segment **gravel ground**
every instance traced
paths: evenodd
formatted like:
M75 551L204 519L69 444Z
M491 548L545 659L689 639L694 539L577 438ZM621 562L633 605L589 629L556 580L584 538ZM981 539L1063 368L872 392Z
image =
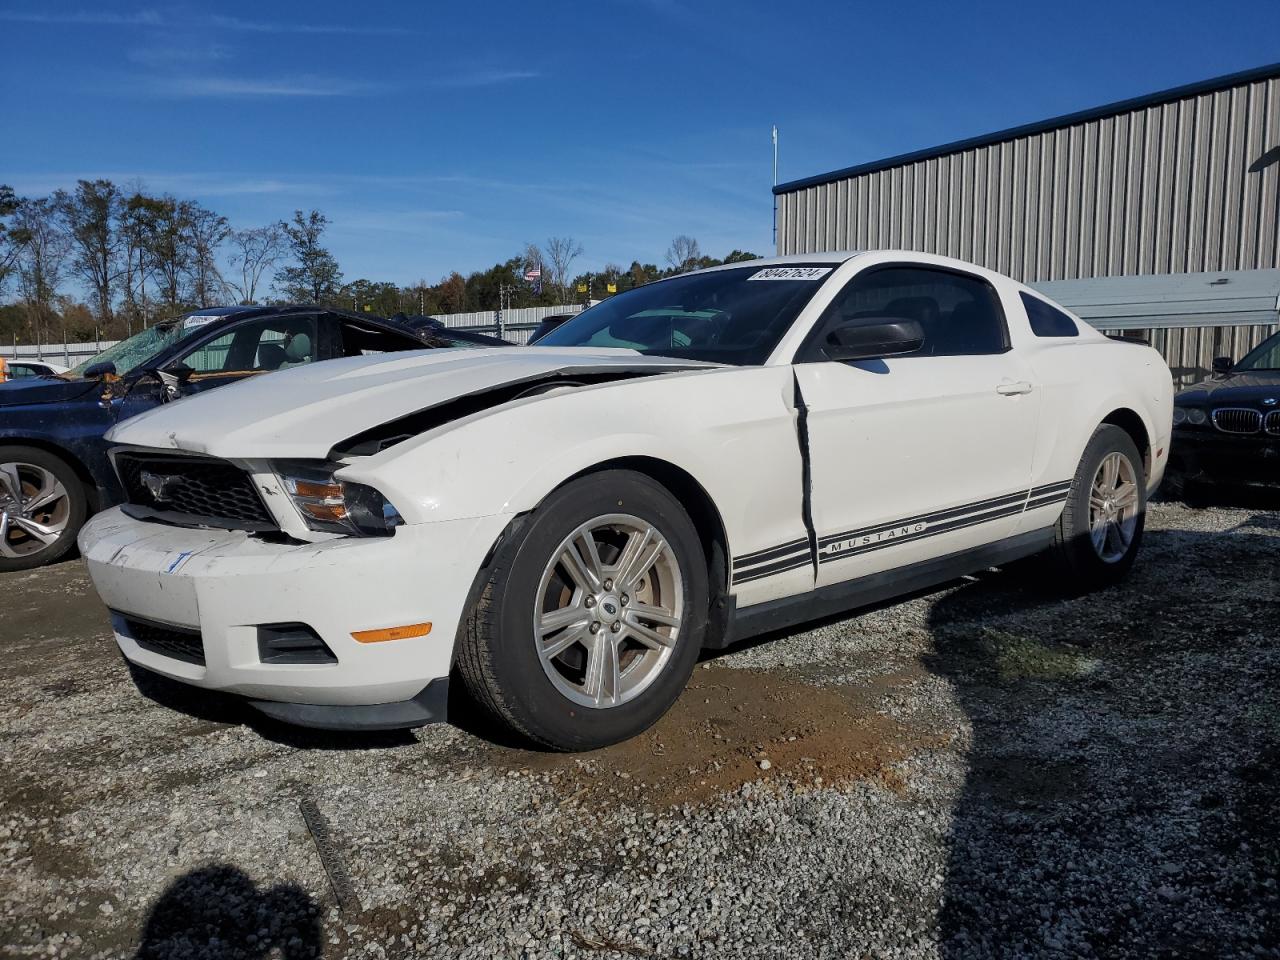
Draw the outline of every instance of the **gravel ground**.
M579 757L527 752L461 709L459 725L363 739L297 732L259 721L233 703L157 686L139 693L113 649L102 611L78 562L0 578L0 953L6 956L355 957L1280 957L1280 511L1274 503L1198 510L1155 504L1141 561L1128 586L1068 603L1037 591L1034 570L986 574L941 591L733 651L701 665L677 707L651 732L627 744Z

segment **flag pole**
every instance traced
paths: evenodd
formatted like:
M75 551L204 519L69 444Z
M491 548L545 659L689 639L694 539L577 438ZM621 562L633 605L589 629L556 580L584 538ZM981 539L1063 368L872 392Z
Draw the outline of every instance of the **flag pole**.
M773 171L773 187L776 188L778 181L778 129L775 123L772 127ZM775 248L775 254L777 251L777 204L776 193L773 193L773 244Z

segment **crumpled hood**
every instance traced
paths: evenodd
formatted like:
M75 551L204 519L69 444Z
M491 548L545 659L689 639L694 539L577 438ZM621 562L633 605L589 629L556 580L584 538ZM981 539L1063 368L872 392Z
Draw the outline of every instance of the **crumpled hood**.
M1175 402L1179 405L1212 403L1216 405L1234 403L1247 403L1255 405L1264 398L1280 398L1280 372L1262 371L1255 373L1244 372L1230 375L1222 379L1201 381L1185 389L1178 394Z
M99 380L71 380L54 377L46 378L26 378L0 384L0 407L20 405L53 403L74 400L103 385Z
M459 397L505 385L555 376L629 370L652 371L710 368L715 364L646 356L624 349L533 347L413 351L333 360L258 376L158 407L126 421L106 433L110 442L154 448L174 448L218 457L243 459L322 458L342 440L384 423Z

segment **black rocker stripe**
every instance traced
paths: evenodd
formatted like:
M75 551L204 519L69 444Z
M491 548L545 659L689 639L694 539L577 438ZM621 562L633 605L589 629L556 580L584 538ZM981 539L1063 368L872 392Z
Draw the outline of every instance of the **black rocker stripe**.
M1042 507L1065 503L1067 499L1064 491L1058 493L1045 495L1037 498L1033 498L1028 501L1026 508L1028 510L1038 509Z
M957 518L936 526L932 526L916 533L909 534L856 547L843 551L820 556L819 563L825 563L835 561L904 543L920 540L1018 514L1022 512L1023 504L1019 503L1012 506L1002 508L997 512Z
M825 563L899 544L915 541L1015 515L1024 511L1065 502L1072 481L1068 480L1038 486L1022 491L892 522L887 522L845 533L826 535L818 539L819 552L818 563ZM810 562L808 541L801 539L753 552L734 559L733 585L741 584L798 568ZM828 554L821 551L833 543L886 532L897 528L921 523L929 524L924 530Z
M773 547L763 549L734 558L733 563L735 568L754 565L794 554L802 550L808 551L808 540L803 538Z
M818 539L820 548L834 542L882 532L903 526L907 526L919 523L935 523L985 510L1018 504L1019 509L1028 496L1028 491L1024 490L1019 492L913 517L879 524L842 533L825 535Z
M1031 497L1034 498L1040 495L1055 492L1061 492L1065 493L1071 486L1073 481L1069 480L1056 483L1048 484L1032 488L1030 492Z
M754 568L740 573L735 572L732 582L736 585L771 576L794 569L809 566L811 562L807 547L804 554L761 567Z

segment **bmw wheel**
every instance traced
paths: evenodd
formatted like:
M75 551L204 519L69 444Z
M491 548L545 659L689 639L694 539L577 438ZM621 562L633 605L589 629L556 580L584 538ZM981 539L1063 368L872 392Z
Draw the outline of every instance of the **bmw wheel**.
M87 499L81 482L69 465L56 456L38 448L12 446L0 448L0 571L24 570L55 562L68 554L74 546L76 537L87 515Z
M612 470L584 476L561 487L511 532L480 577L475 601L459 638L458 670L475 698L508 725L537 743L563 750L593 749L634 736L650 726L670 707L687 682L700 649L707 605L706 563L695 528L680 504L653 479L630 471Z
M1070 593L1117 584L1126 578L1136 559L1144 529L1146 506L1146 483L1142 457L1133 440L1123 429L1105 423L1097 429L1086 448L1073 479L1064 510L1059 519L1053 551Z

